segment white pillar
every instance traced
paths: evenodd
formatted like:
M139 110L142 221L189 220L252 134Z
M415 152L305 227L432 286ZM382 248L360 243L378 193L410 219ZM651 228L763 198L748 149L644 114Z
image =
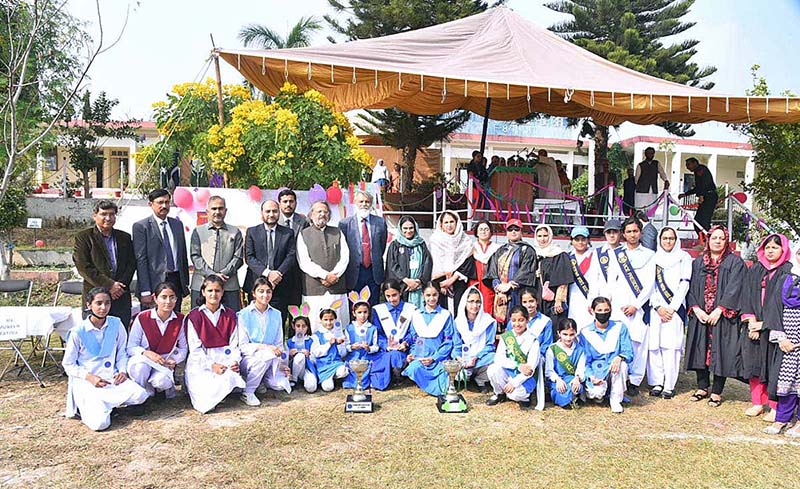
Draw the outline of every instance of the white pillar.
M588 147L588 193L591 194L595 192L595 144L596 144L594 140L590 140Z
M635 143L634 148L633 166L634 174L635 175L637 165L644 160L644 148L648 147L649 143L645 143L639 142L640 143Z
M676 151L673 155L671 161L670 186L670 194L675 197L679 194L683 192L683 188L681 187L682 175L682 154L680 151Z
M136 183L136 161L135 157L137 149L137 143L132 141L129 146L128 159L128 177L127 188L133 187Z
M745 177L744 182L749 185L753 182L755 174L755 165L754 160L752 155L747 158L745 169ZM746 204L747 208L752 210L753 192L747 192L748 200L747 198Z
M566 170L569 177L571 179L573 178L574 164L574 151L569 151L569 158L567 162L566 161L567 166Z
M452 160L452 142L444 142L442 147L443 151L444 159L443 166L443 173L453 173Z
M708 167L711 174L716 184L719 185L725 183L717 181L717 165L718 155L715 151L709 155L709 158L706 166Z

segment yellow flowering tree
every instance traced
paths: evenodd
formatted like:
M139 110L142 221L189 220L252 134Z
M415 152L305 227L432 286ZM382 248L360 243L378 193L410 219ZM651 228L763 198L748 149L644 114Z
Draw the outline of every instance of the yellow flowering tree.
M334 110L330 101L314 89L300 94L296 86L286 83L271 104L258 100L245 101L232 109L231 119L224 127L212 126L207 132L208 154L214 170L227 173L233 186L245 187L254 184L268 188L290 187L295 188L308 188L317 183L328 186L334 179L344 183L359 181L363 169L370 166L371 158L361 146L347 118L341 113Z
M209 128L218 124L218 110L216 82L208 77L203 83L189 82L174 85L164 101L158 101L153 104L153 116L159 133L169 138L144 148L137 153L137 165L141 172L137 176L137 182L144 182L145 186L157 185L159 169L163 166L168 168L174 163L176 151L180 157L206 159L209 151L207 139ZM249 90L241 85L223 85L223 104L226 121L230 120L232 110L237 106L252 99Z

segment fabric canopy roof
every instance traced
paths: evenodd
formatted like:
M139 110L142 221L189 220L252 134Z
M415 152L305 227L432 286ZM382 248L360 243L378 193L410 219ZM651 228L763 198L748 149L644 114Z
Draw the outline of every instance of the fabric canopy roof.
M463 108L484 116L487 96L491 98L490 119L512 120L536 111L556 116L591 117L602 124L611 125L627 121L644 125L668 121L694 123L713 121L740 123L763 120L775 123L800 122L800 99L783 97L744 97L728 96L663 80L619 66L573 44L501 6L470 17L422 29L384 37L314 47L272 50L217 50L220 56L263 92L275 95L286 80L296 85L300 90L315 89L326 95L339 110L397 108L414 114L439 114Z

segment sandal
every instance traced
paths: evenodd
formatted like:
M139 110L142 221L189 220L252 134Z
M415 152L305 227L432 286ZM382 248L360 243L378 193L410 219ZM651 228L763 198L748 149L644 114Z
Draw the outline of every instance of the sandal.
M691 395L689 400L692 402L697 402L706 398L709 396L708 391L701 390L697 390L696 392Z
M708 403L709 406L714 408L718 407L722 404L723 400L720 398L717 399L709 398Z

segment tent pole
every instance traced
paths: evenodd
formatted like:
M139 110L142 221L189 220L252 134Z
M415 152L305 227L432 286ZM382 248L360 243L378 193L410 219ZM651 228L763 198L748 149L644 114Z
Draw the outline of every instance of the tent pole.
M481 155L484 156L485 147L488 128L488 124L490 111L491 107L491 97L487 97L486 102L486 107L485 111L481 137L480 150Z
M210 35L213 50L212 57L213 55L215 70L217 94L218 121L220 128L224 127L225 122L224 119L224 111L223 92L221 78L219 59L219 53L217 52L212 33ZM223 173L223 184L224 188L228 188L228 177L227 173Z

